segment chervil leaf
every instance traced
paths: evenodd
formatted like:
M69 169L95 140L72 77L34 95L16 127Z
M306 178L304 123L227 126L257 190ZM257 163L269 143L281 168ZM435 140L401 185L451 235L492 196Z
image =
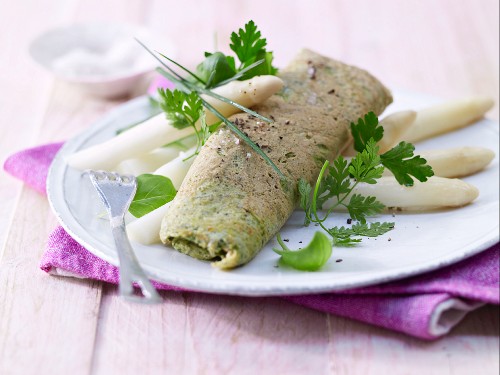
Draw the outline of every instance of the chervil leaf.
M351 164L348 169L349 173L359 182L363 182L371 184L375 184L377 179L381 177L384 169L380 164L380 157L378 153L379 148L376 144L373 138L370 138L363 151L359 153L352 159Z
M349 173L348 164L346 160L340 155L332 164L329 169L329 176L332 178L330 186L330 190L333 196L337 196L348 193L350 185Z
M343 194L347 194L350 190L351 180L350 182L348 165L347 161L340 155L328 168L329 174L325 176L320 185L317 196L317 206L320 210L324 203L329 199L333 197L338 197Z
M336 227L331 228L327 231L334 237L336 237L340 238L352 236L354 234L352 228L348 227L341 226L341 227L336 226Z
M167 119L171 121L172 125L178 129L182 129L194 125L199 118L202 107L203 109L202 102L198 94L194 92L187 94L179 90L159 89L160 99L160 105L162 109L166 114Z
M358 220L362 223L366 222L366 217L375 215L381 212L385 206L374 198L370 196L366 197L358 194L353 194L347 206L348 211L352 219Z
M203 110L203 105L201 100L199 96L196 92L192 92L185 96L185 101L183 109L185 115L193 126L200 117Z
M331 256L332 250L332 244L327 236L321 232L315 232L314 236L310 243L305 247L295 251L288 248L283 242L279 233L278 232L277 239L282 249L273 248L274 251L281 256L281 262L296 269L306 271L315 271L322 267L328 260Z
M170 179L164 176L148 174L144 174L137 177L137 191L129 208L129 212L136 217L140 217L158 208L172 200L176 196L176 191Z
M259 52L264 51L267 44L266 38L261 38L261 34L254 22L252 20L245 24L244 29L239 28L238 33L233 32L230 38L232 43L230 47L236 54L241 63L244 64L250 61L252 62L256 60L256 57Z
M414 156L414 146L411 144L403 141L393 148L380 156L381 160L381 163L393 173L396 179L401 185L412 186L414 182L411 176L415 177L418 181L425 182L430 177L434 175L434 173L431 166L427 165L425 159L419 156Z
M361 239L353 237L354 233L353 233L351 228L346 228L343 226L341 227L335 227L328 229L328 233L332 236L333 240L335 246L346 247L351 247L360 242L361 242Z
M352 246L362 241L358 237L376 237L386 233L394 228L394 223L388 222L375 222L370 224L364 223L359 223L355 224L351 227L335 227L328 229L328 233L334 238L334 244L338 246Z
M339 247L353 247L359 243L362 242L362 239L349 236L345 237L333 237L333 240L334 246Z
M353 235L371 237L376 237L381 235L393 229L395 224L392 222L384 222L382 223L378 222L374 222L369 225L366 223L358 223L354 224L351 228Z
M375 222L370 224L366 223L358 223L349 228L344 226L331 228L329 231L333 236L343 238L341 237L357 236L376 237L386 233L394 228L394 223L390 222Z
M367 142L371 139L373 139L375 143L381 140L383 136L384 131L383 127L379 125L377 116L372 112L370 112L363 117L365 118L359 118L357 124L351 122L351 132L353 136L354 140L354 149L359 152L361 152L365 149Z
M191 126L192 127L197 139L196 149L192 155L187 158L189 158L198 154L200 149L205 143L211 133L211 129L207 125L204 120L203 102L199 95L195 90L188 93L178 90L166 90L160 89L160 104L165 112L167 119L169 119L174 127L181 129ZM201 115L202 119L199 131L196 124Z
M183 111L183 107L185 98L185 94L178 90L158 89L159 96L160 106L165 113L168 120L170 120L173 126L178 129L182 129L187 127L191 125L184 115Z

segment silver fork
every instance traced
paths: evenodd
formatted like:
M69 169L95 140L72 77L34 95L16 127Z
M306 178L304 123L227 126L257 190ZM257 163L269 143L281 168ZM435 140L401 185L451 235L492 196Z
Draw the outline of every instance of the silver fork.
M126 233L124 217L134 197L137 187L136 177L132 176L124 176L114 172L96 171L87 171L92 183L104 204L109 215L112 232L119 260L119 292L122 297L135 302L148 303L156 303L161 302L161 298L158 293L149 280L138 262ZM137 283L142 293L142 297L134 294L134 287L133 282Z

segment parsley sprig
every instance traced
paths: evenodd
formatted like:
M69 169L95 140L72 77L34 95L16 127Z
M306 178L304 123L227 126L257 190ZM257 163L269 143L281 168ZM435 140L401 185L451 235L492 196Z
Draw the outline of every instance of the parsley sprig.
M195 152L186 159L188 159L198 154L201 148L206 142L209 137L217 126L217 125L212 128L206 124L205 118L205 114L203 110L203 101L196 92L186 93L179 90L169 90L159 89L160 101L160 106L173 126L178 129L183 129L187 127L193 127L197 142ZM201 125L197 126L198 120Z
M331 166L327 160L323 165L314 188L304 179L299 179L300 204L305 213L305 225L312 223L318 224L322 229L332 237L334 245L348 246L360 241L356 238L370 230L371 236L380 235L386 232L387 226L369 226L366 222L366 218L378 214L384 209L384 205L371 196L365 197L359 194L351 194L356 186L361 183L375 184L377 179L381 177L384 168L380 164L380 158L376 153L379 148L370 141L366 150L357 154L350 164L340 155ZM344 230L340 231L338 227L328 228L325 222L332 212L342 206L347 209L351 218L358 221L364 230L360 230L348 232ZM325 213L320 212L327 201L334 202Z
M412 144L403 141L393 148L380 156L380 160L381 164L392 172L399 184L407 186L413 186L414 181L412 176L422 182L427 181L427 178L433 175L432 168L426 164L426 160L419 156L413 154L415 149ZM354 149L359 152L362 152L369 147L370 140L374 144L382 139L383 135L383 127L379 125L377 116L372 111L363 117L359 119L357 123L351 123L351 130L354 140Z
M366 219L381 212L386 207L374 197L370 196L366 197L352 192L359 183L375 184L382 175L385 167L390 170L401 185L412 186L415 179L424 182L433 175L432 168L426 164L426 160L413 154L414 147L411 143L402 142L387 152L379 155L379 148L376 143L382 139L384 128L378 124L378 117L371 111L355 123L351 123L351 130L354 140L354 148L358 152L350 163L340 155L332 164L325 161L313 188L305 179L300 179L298 183L298 190L300 197L300 205L305 213L304 226L313 223L319 225L332 239L334 246L353 246L360 242L363 237L377 237L393 229L395 224L391 222L379 222L367 223ZM358 222L350 227L338 226L330 228L326 225L326 220L336 208L346 208L351 218ZM292 267L303 269L295 266L300 260L300 255L294 255ZM328 200L330 207L326 212L320 212ZM298 250L297 254L307 253L305 249L311 248L310 243L306 248ZM282 246L283 250L292 251ZM280 254L283 252L274 250Z
M196 73L188 72L190 80L194 83L208 89L223 85L233 80L245 80L258 75L275 75L278 69L272 65L273 59L273 52L266 50L267 40L263 38L255 23L251 20L236 32L231 33L230 41L231 39L230 49L235 53L240 65L236 66L236 60L233 56L229 56L219 51L213 53L209 52L205 52L205 58L196 68ZM162 55L165 58L179 67L181 66L167 57Z
M195 125L198 120L203 109L201 99L195 92L187 93L177 90L172 90L160 89L158 90L160 97L160 106L173 126L178 129L183 129L190 126L195 127Z
M247 69L258 61L263 61L263 63L248 70L243 77L268 74L274 75L277 73L277 69L272 65L273 57L273 53L266 50L267 40L261 37L261 33L253 21L251 19L244 27L244 29L239 28L238 33L234 32L231 35L231 42L230 47L232 51L234 51L240 61L240 70Z

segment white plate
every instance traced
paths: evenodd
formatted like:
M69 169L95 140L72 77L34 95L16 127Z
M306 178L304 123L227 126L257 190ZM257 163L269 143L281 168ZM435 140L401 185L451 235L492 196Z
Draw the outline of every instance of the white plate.
M146 271L153 279L188 289L207 292L255 296L315 293L365 286L418 274L456 262L484 250L499 241L499 202L498 123L488 120L483 120L472 126L419 144L417 149L441 148L456 146L484 146L495 151L497 157L485 171L465 179L480 189L480 197L471 205L458 209L416 214L381 215L376 221L393 221L397 224L394 230L376 239L367 239L355 248L334 248L332 257L325 267L317 272L301 272L278 265L278 256L270 249L277 244L273 238L253 261L243 267L227 272L217 270L207 262L199 261L160 245L152 246L134 245L138 258ZM82 178L80 172L69 168L65 161L65 157L79 150L103 141L113 136L116 130L148 116L149 112L148 100L140 97L117 108L88 130L67 142L55 158L48 177L48 195L51 205L61 224L69 234L95 255L113 264L118 263L111 236L108 222L102 218L103 207L86 178ZM281 232L291 248L299 248L310 240L316 228L312 227L306 228L302 227L303 214L296 210ZM395 102L387 112L403 109L417 109L437 102L435 98L402 91L394 91ZM348 214L337 214L330 222L335 225L344 225Z

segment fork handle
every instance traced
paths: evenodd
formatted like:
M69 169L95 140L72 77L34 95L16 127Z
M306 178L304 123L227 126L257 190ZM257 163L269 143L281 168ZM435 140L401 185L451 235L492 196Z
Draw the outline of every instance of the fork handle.
M158 303L162 301L157 291L153 286L140 265L135 255L127 235L124 220L120 218L112 218L112 232L116 247L120 264L119 267L119 289L120 295L130 300L137 302ZM133 290L133 284L134 280L138 284L144 297L134 295Z

